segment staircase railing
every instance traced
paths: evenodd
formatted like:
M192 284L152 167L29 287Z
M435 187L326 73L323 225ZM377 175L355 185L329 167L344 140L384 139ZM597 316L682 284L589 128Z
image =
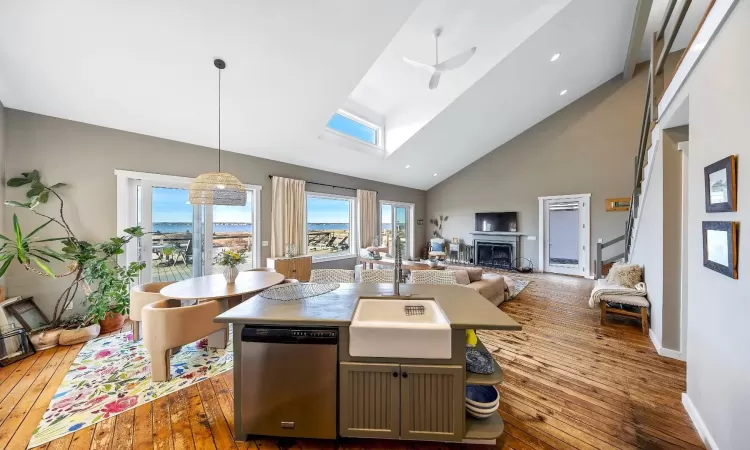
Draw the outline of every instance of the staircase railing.
M631 198L631 205L626 225L626 231L623 237L625 241L625 258L628 260L633 242L634 225L640 209L640 198L641 190L644 179L644 169L647 163L648 150L651 145L651 134L658 120L658 103L665 90L664 75L664 70L667 58L671 50L678 32L691 4L692 0L682 0L678 7L677 0L669 0L660 28L651 37L651 52L643 116L637 154L635 158L635 174L634 187ZM668 30L673 14L675 19L672 28ZM597 266L600 266L601 256L597 257ZM619 242L619 237L609 243Z
M602 278L602 266L617 261L624 258L626 256L625 253L619 254L613 257L603 260L603 249L611 246L626 239L626 235L622 235L605 243L597 242L596 259L596 279Z

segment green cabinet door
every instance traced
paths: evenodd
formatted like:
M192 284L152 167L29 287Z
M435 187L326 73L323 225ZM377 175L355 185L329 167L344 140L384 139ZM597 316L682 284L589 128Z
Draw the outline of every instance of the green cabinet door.
M385 364L340 362L339 405L339 435L348 437L399 438L399 399L400 369L398 364Z
M463 439L463 431L465 404L464 384L463 379L464 371L461 366L401 365L401 431L400 436L406 439L456 441Z

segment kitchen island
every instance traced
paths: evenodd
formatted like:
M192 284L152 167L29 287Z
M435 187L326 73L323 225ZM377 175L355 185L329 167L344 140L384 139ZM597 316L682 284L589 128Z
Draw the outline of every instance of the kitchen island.
M399 297L392 297L393 286L389 284L341 284L339 288L325 294L294 301L278 301L256 296L218 316L214 321L233 324L235 411L235 436L261 435L314 438L359 437L439 441L490 442L503 432L503 423L498 413L487 419L473 419L464 413L465 384L496 385L502 381L502 369L495 363L495 373L484 375L466 372L465 329L517 331L521 326L475 291L458 285L423 285L401 284ZM449 348L445 356L437 358L361 356L350 339L357 323L355 316L360 300L434 302L445 321ZM372 344L392 345L393 336L413 336L400 329L395 330ZM419 346L408 337L403 337L398 343L401 350Z

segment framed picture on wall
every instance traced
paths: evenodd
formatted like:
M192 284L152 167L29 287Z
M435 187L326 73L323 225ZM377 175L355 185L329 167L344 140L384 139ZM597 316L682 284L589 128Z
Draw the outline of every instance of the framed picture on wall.
M736 156L732 155L714 163L704 168L706 212L710 213L717 212L729 212L737 210L737 172Z
M705 267L720 273L734 279L738 279L738 247L737 243L738 229L738 222L703 221L703 262Z

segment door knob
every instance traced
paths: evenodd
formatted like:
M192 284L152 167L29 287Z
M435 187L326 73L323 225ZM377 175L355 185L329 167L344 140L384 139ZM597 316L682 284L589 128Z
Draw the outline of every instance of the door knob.
M409 375L405 372L403 372L402 375L403 378L407 378L408 376Z
M394 378L398 377L398 372L394 371L392 374Z

